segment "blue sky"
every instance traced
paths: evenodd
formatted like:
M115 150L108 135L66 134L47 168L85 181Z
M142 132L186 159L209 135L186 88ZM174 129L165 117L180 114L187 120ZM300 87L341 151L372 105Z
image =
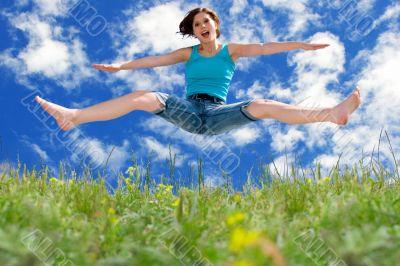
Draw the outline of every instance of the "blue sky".
M252 169L256 172L259 162L271 163L272 158L281 174L286 161L292 162L296 159L304 168L320 162L324 171L331 168L342 153L342 163L353 164L377 151L381 129L388 133L395 155L399 152L400 82L400 30L399 23L400 5L398 1L363 0L359 1L263 0L204 1L113 1L29 0L7 1L0 2L0 72L1 76L0 113L0 166L16 165L17 159L31 167L45 162L56 176L60 160L76 168L83 159L102 169L111 151L108 166L109 173L124 172L130 164L132 156L146 160L151 157L153 177L166 173L166 159L170 148L176 155L177 173L185 176L190 166L196 168L197 157L204 160L206 182L214 186L222 183L221 168L231 173L236 188L240 188L246 179L246 173ZM299 51L239 60L228 97L228 103L262 98L311 107L332 106L345 98L358 84L361 88L362 106L352 117L348 125L340 127L329 124L288 125L272 120L260 121L219 136L213 139L191 135L146 112L133 112L117 120L85 124L64 135L32 103L33 95L40 94L44 98L67 107L81 108L140 89L155 90L182 96L185 92L184 69L183 64L166 67L115 73L101 73L91 68L91 63L108 63L165 53L198 43L193 39L182 39L177 33L179 23L188 11L196 6L207 6L216 10L221 20L221 42L258 43L274 41L301 41L331 43L329 48L313 52ZM390 166L392 159L387 139L382 136L380 150L380 160ZM86 17L80 11L89 10Z

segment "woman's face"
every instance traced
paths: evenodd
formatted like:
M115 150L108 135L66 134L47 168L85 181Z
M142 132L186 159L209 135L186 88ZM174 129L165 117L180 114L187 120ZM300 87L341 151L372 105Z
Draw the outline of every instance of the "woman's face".
M217 39L217 34L216 29L217 31L218 26L215 21L211 18L209 14L203 12L199 12L201 13L196 14L193 21L193 31L195 36L202 42L208 42Z

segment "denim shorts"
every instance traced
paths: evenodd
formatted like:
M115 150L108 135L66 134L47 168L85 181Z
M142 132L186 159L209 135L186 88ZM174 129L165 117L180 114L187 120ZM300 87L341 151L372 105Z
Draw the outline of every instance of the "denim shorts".
M244 108L253 101L247 101L230 104L226 104L223 102L214 102L213 100L197 99L185 99L164 93L158 92L154 92L156 96L164 106L164 107L153 112L156 115L191 133L206 135L217 135L225 132L259 120L261 120L253 116Z

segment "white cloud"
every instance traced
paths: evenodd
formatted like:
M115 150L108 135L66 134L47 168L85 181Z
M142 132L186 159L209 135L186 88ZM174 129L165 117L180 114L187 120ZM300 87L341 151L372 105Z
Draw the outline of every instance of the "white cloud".
M382 15L376 20L375 21L375 27L379 26L381 24L386 21L391 20L394 22L400 15L400 4L398 3L396 4L394 4L386 8L386 9L383 15ZM394 24L398 25L398 21Z
M280 176L282 178L289 178L289 177L291 173L291 169L292 165L296 166L296 164L294 160L294 157L287 154L287 156L283 155L273 160L269 165L272 175L276 177Z
M284 133L279 131L270 133L273 135L271 146L273 149L279 152L287 151L291 151L295 148L295 144L299 142L300 141L304 141L305 137L305 133L292 126Z
M206 187L213 188L221 187L222 186L224 182L223 178L219 175L206 175L204 179L204 183Z
M114 87L112 90L115 95L121 95L127 91L144 90L159 91L168 93L172 93L177 86L182 94L184 94L185 79L183 74L180 74L177 70L178 67L171 66L173 67L160 68L148 69L144 70L126 71L122 71L115 74L115 77L110 78L110 82L117 79L122 80L128 85L121 87Z
M296 36L303 33L308 30L308 23L317 23L321 17L317 14L312 12L312 10L308 0L293 1L289 0L262 0L263 4L267 7L273 9L271 10L288 12L288 15L290 23L287 30L288 35L283 34L279 35L284 38Z
M328 32L321 32L313 35L308 42L313 43L326 43L331 45L323 50L311 51L303 51L295 53L289 59L289 65L295 66L295 79L294 83L298 90L294 94L293 102L303 102L302 105L306 105L314 107L329 106L333 106L338 103L341 96L337 93L328 91L327 86L333 83L337 83L339 75L344 71L345 55L344 45L340 41L338 37Z
M192 45L198 42L193 39L182 39L181 35L176 34L179 29L179 24L186 14L186 10L182 9L178 2L171 2L155 6L147 10L142 11L136 16L124 24L122 31L122 35L117 36L113 36L116 46L123 46L121 56L127 58L131 58L136 54L147 52L153 54L165 53L183 47Z
M315 51L301 51L289 55L289 65L295 66L294 74L291 80L293 88L282 89L283 85L276 82L272 83L272 89L267 91L272 95L281 96L281 99L290 99L291 104L312 108L330 107L336 105L342 98L339 92L332 91L328 91L328 85L336 84L339 76L344 70L345 56L344 47L337 37L330 33L325 32L323 33L317 33L310 38L309 42L314 43L329 43L331 46L323 50ZM285 125L281 128L267 127L274 139L270 147L280 152L286 148L290 150L294 148L299 142L303 142L309 150L319 146L327 145L327 140L326 136L336 127L330 124L319 124L309 124L304 126L293 128L293 125Z
M2 175L6 173L9 173L11 169L16 169L15 163L5 160L0 162L0 175Z
M21 135L23 136L20 136L20 140L23 144L31 149L38 155L39 155L40 159L41 159L46 162L50 161L50 159L46 151L44 150L38 145L32 142L29 136L25 135Z
M71 141L66 148L71 148L71 152L73 152L71 159L75 162L79 162L83 159L93 167L104 167L108 159L107 166L117 171L121 169L130 157L130 151L129 153L130 144L128 140L123 141L122 145L118 146L118 145L107 144L101 141L100 139L86 136L78 129L74 129L74 132L70 133L68 136Z
M155 152L155 159L158 161L165 161L165 160L170 158L170 151L172 156L176 155L176 166L178 166L182 165L183 161L183 160L180 149L175 146L167 146L159 142L155 139L151 137L144 137L142 140L141 144L143 152L148 152L146 153Z
M292 97L292 93L290 89L288 88L283 88L282 85L276 82L273 82L268 90L268 96L271 97L277 98L279 100L288 100Z
M387 32L380 35L377 45L369 55L368 58L368 64L363 70L360 75L358 84L361 88L365 98L364 109L368 115L368 119L375 124L383 125L383 123L392 124L398 123L400 98L398 93L400 86L400 77L398 74L398 69L400 69L400 52L398 48L398 44L400 40L400 33L391 32Z
M241 12L236 14L225 17L222 26L224 32L225 28L228 32L227 37L221 36L222 42L231 43L261 43L265 42L276 41L277 38L269 21L265 18L264 11L262 8L255 5L250 5L245 1L239 0L234 2L229 12ZM236 63L237 69L243 71L249 71L255 61L260 60L260 58L240 58Z
M49 161L49 157L46 151L44 151L41 147L36 144L32 143L30 147L31 147L33 151L39 155L42 160L46 162Z
M234 16L239 14L245 9L248 4L247 0L234 0L232 5L229 11L230 16Z
M33 45L29 47L20 53L19 58L23 60L27 68L27 74L38 73L42 72L46 76L51 78L58 76L64 73L70 66L68 47L63 42L55 41L50 39L46 39L41 43L37 46Z
M62 16L66 15L67 12L74 2L78 2L79 1L65 0L34 0L35 5L36 5L39 10L40 13L44 15L58 16Z
M240 89L236 91L236 93L235 97L238 99L244 98L251 99L264 99L268 93L268 91L262 82L258 80L256 80L249 88L245 89Z
M126 12L129 20L120 25L115 25L114 30L110 31L113 41L113 45L118 52L117 58L112 61L123 61L137 59L149 55L155 55L168 53L179 48L191 46L199 42L192 38L188 38L182 39L181 35L177 33L179 29L179 23L184 17L187 11L177 2L170 2L168 3L155 6L137 13L135 7ZM185 84L184 76L180 65L174 65L176 66L162 67L150 69L118 72L108 82L114 82L118 80L123 81L128 85L124 88L119 86L113 89L114 95L120 95L126 92L127 88L131 90L143 89L148 90L157 90L167 92L173 92L175 87L179 87L179 91L183 92L182 88Z
M366 13L367 13L374 7L376 0L359 0L357 4L357 8L360 10L358 11L365 14Z
M332 154L321 154L316 157L312 163L313 167L314 166L318 163L319 164L321 168L320 169L322 177L327 176L335 165L338 163L339 157L339 156Z
M71 36L71 31L68 32L69 36L67 40L63 35L67 31L57 24L55 17L49 16L45 17L44 14L53 15L58 15L61 9L57 9L59 1L50 1L49 10L43 11L41 8L45 1L38 1L39 8L27 13L12 14L8 13L6 16L13 27L23 32L28 39L27 45L21 49L10 48L4 51L0 56L4 65L13 70L16 75L16 80L22 84L30 87L30 78L38 74L51 80L59 85L69 89L79 86L81 81L94 76L94 71L90 70L86 53L84 51L84 46L79 39Z
M358 52L364 57L356 56L355 60L352 64L363 64L362 70L352 83L358 83L361 89L362 103L360 108L351 118L350 123L354 126L350 127L337 127L336 133L332 136L328 138L332 148L331 153L321 154L320 156L322 165L328 170L332 166L332 162L342 154L341 161L342 164L354 164L364 156L370 156L374 150L376 159L379 142L379 137L382 129L387 130L395 154L399 154L400 140L398 133L400 121L400 112L398 107L400 104L400 97L398 93L400 86L400 77L396 72L400 67L400 52L397 45L400 41L400 33L388 31L381 34L375 47L371 50L365 50ZM384 162L389 166L393 166L392 154L389 148L389 144L383 132L380 149L380 161ZM370 161L370 157L365 160Z
M250 126L246 126L233 130L228 134L224 135L224 139L227 138L226 142L232 143L233 142L235 147L236 146L241 147L241 146L248 145L248 144L256 142L262 135L261 129L257 127L254 125L248 125Z

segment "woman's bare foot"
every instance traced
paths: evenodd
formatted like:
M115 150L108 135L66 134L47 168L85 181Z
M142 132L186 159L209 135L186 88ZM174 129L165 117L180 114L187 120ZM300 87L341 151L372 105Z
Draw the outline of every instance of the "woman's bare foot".
M47 101L43 99L36 95L35 99L42 107L45 111L47 111L50 115L54 117L59 127L65 131L69 130L77 126L76 120L77 114L77 110L75 109L69 109L53 103Z
M361 102L361 99L360 92L359 88L356 88L349 97L342 102L334 107L332 111L332 121L330 121L339 125L343 125L347 124L349 116L358 108Z

